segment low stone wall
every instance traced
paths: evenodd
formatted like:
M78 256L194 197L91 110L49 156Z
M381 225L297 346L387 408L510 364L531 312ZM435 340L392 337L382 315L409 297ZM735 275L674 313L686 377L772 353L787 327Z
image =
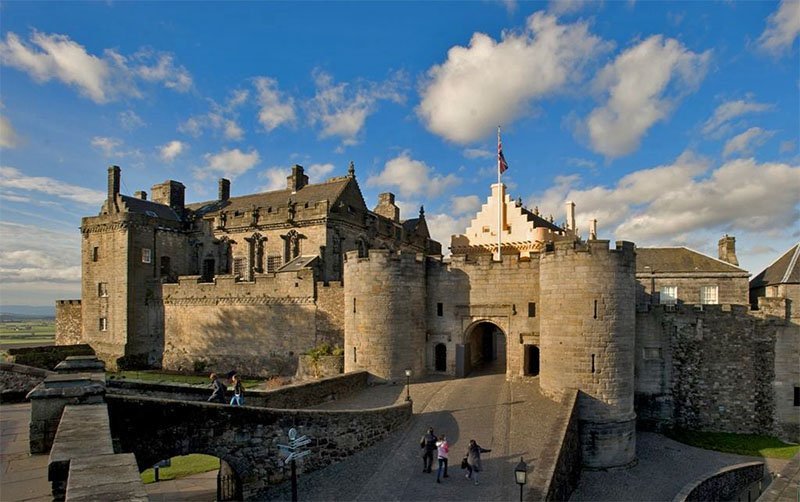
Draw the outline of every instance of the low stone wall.
M751 462L726 467L708 476L701 477L686 485L673 500L673 502L693 502L738 500L740 494L746 490L753 484L764 479L764 462Z
M286 480L290 473L284 468L278 445L288 443L287 432L291 427L312 440L306 447L311 453L299 462L298 468L301 473L314 471L336 463L386 438L391 433L404 425L411 418L412 410L410 403L368 410L338 411L269 409L246 406L238 407L217 404L115 395L107 395L113 437L118 440L122 451L134 453L140 469L150 467L157 461L177 455L200 453L216 456L229 464L240 479L244 500L269 500L269 486Z
M11 361L15 363L49 370L53 370L58 364L69 356L91 355L95 355L95 351L88 344L81 344L77 345L54 345L37 347L19 348L12 348L7 350Z
M368 373L363 371L339 375L309 382L290 385L273 390L257 390L245 389L245 406L287 409L307 408L328 401L343 397L364 389L367 385ZM211 394L210 385L202 386L183 384L151 383L131 380L110 379L107 383L108 392L115 395L138 396L199 402L205 402ZM232 397L232 389L229 385L227 397Z
M47 377L53 373L47 370L19 364L0 362L0 403L21 402L25 400L27 394Z
M298 368L295 377L298 380L314 380L327 377L336 376L342 374L344 370L344 355L334 356L321 356L315 361L310 355L300 355L298 362Z
M578 390L570 389L565 392L560 401L560 414L555 423L555 427L539 458L527 491L526 500L568 500L579 481L582 464L577 401L578 401Z

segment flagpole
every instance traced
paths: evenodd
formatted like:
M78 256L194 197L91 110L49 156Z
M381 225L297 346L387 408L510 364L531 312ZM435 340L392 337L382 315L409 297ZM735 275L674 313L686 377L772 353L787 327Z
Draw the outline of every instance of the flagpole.
M500 126L498 125L497 133L498 141L497 177L498 187L498 257L498 261L502 261L501 241L502 227L502 207L504 203L504 200L501 182L501 172L500 147Z

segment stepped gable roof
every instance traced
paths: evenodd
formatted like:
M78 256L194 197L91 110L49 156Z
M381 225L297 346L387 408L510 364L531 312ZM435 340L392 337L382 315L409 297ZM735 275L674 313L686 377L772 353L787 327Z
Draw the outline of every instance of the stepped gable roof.
M666 247L662 248L636 248L636 273L671 273L712 272L716 273L728 272L748 274L745 270L731 264L685 247Z
M144 214L150 216L168 220L177 221L181 220L180 216L169 206L148 200L144 200L134 197L124 195L120 195L122 201L130 213Z
M534 226L537 228L545 227L553 231L561 232L563 229L543 218L535 214L526 208L520 206L519 208L526 217L529 222L534 222Z
M289 188L236 197L232 197L226 201L215 200L190 204L186 207L198 213L205 214L220 211L250 210L253 206L260 207L287 207L289 199L298 204L312 203L327 200L332 204L339 198L349 182L355 178L343 176L330 179L321 183L306 185L294 193Z
M750 289L772 285L791 283L800 283L800 250L800 242L791 248L750 281Z

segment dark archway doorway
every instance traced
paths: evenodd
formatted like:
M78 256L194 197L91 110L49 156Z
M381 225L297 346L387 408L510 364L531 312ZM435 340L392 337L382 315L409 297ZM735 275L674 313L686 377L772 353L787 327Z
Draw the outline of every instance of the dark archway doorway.
M524 345L524 374L527 376L538 376L540 369L540 357L539 348L535 345Z
M445 343L440 343L435 346L435 371L447 371L447 349Z
M502 330L492 322L484 321L473 325L467 334L465 341L465 348L467 368L467 372L478 370L484 373L506 373L506 337Z

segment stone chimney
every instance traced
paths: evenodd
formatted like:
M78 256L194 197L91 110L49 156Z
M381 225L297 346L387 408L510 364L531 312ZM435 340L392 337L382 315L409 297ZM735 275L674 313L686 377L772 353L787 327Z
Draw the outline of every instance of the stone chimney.
M596 240L597 238L597 219L592 219L590 223L589 239L592 240Z
M143 191L137 191L135 192L134 193L134 197L141 200L147 200L147 192Z
M726 234L718 241L718 256L720 260L724 261L736 266L739 265L735 250L735 237Z
M172 180L168 180L162 183L152 186L151 190L152 196L152 201L158 203L170 206L173 209L180 213L184 210L185 190L185 186L180 182Z
M571 201L566 203L566 209L567 229L571 230L574 234L576 232L575 215L575 203Z
M395 204L395 194L386 192L379 194L379 202L373 211L373 212L390 219L395 222L399 222L399 208Z
M287 188L291 190L293 194L298 191L308 184L308 176L305 175L303 167L299 165L292 166L292 173L287 179Z
M230 197L230 180L224 178L220 178L218 184L218 201L227 201Z
M107 191L107 204L109 212L119 211L116 200L117 196L120 192L121 171L119 166L113 165L108 167L108 173L107 180L108 184Z

